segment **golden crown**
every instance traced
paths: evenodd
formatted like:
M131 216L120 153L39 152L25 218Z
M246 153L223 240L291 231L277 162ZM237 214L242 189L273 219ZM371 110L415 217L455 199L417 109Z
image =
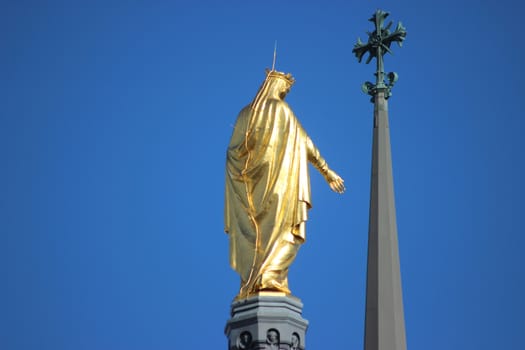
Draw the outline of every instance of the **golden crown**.
M267 69L266 68L267 79L272 77L281 78L285 80L291 85L292 85L295 83L295 79L292 77L291 73L286 73L273 70Z

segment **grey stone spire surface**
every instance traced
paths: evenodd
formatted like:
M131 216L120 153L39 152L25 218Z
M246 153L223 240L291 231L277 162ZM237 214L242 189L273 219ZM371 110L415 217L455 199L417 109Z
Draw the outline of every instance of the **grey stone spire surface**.
M370 20L375 23L376 30L370 34L368 43L362 43L359 39L353 51L360 62L365 53L369 53L367 64L375 57L377 61L376 83L367 82L363 84L363 91L371 95L374 106L372 160L369 225L366 300L364 350L406 350L406 337L400 267L392 166L387 99L390 97L392 88L397 79L397 73L388 73L386 83L383 65L383 55L390 50L391 43L395 41L401 46L407 32L400 22L394 31L390 32L391 21L385 28L382 24L389 13L377 10Z

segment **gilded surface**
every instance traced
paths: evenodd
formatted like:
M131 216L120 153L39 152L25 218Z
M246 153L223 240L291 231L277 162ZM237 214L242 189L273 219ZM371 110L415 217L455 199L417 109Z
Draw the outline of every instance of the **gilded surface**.
M345 191L343 180L330 169L284 99L294 82L292 77L276 71L267 71L267 76L253 101L240 112L227 150L225 204L225 230L230 236L230 261L232 268L240 274L241 286L237 299L245 298L263 291L272 291L290 294L287 277L289 268L295 257L300 246L305 240L305 224L308 210L311 206L308 162L312 163L323 175L333 190L339 193Z

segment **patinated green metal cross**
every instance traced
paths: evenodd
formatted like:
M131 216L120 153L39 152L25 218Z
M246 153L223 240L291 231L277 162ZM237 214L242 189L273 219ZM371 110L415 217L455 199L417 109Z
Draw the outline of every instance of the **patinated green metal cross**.
M377 62L376 80L376 84L367 81L363 85L363 91L373 96L379 91L384 91L387 99L391 94L391 88L397 80L397 74L393 72L387 73L388 83L384 82L384 70L383 57L387 52L392 54L390 47L392 42L396 42L401 47L407 33L401 22L399 22L395 30L390 33L391 20L386 27L383 27L385 19L388 17L389 13L378 9L369 20L375 24L375 31L371 33L367 32L369 37L367 43L363 43L359 37L352 51L356 56L360 63L365 53L369 53L367 64L375 57Z

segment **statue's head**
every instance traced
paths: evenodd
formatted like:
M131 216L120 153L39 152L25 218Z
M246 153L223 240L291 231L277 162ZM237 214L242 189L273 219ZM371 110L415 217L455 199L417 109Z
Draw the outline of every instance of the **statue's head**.
M266 69L266 77L257 94L252 104L252 108L256 109L264 99L270 97L284 99L290 90L295 81L295 80L290 73L287 74L282 72Z
M295 80L290 73L285 73L273 70L266 69L266 78L265 82L267 82L277 90L279 95L282 99L287 95L295 81Z
M278 344L279 342L279 335L278 331L274 329L270 329L267 333L267 342L270 344Z

